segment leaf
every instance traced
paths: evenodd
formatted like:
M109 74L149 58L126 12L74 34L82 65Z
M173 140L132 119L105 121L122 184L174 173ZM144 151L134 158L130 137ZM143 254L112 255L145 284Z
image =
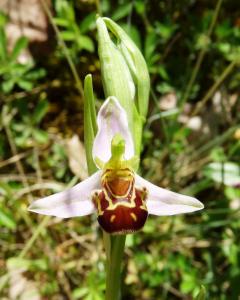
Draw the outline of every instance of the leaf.
M90 52L94 52L94 44L92 40L92 39L87 36L83 35L79 35L81 36L78 36L77 40L78 46L82 49L84 49Z
M27 47L28 43L28 39L25 37L20 37L16 42L13 50L12 51L11 55L10 56L10 60L12 61L16 61L16 60L20 54L22 50L23 50Z
M35 259L33 260L16 257L12 257L7 260L7 267L10 269L21 269L33 271L36 270L46 271L48 269L48 265L46 259Z
M14 88L15 83L12 79L7 81L6 81L2 83L2 88L3 92L8 93Z
M37 106L34 111L33 118L35 124L36 124L40 123L43 118L46 114L49 108L49 104L47 100L45 99L43 99L38 102Z
M5 24L6 25L8 18L1 10L0 13L0 28L4 28Z
M73 295L73 299L77 300L78 299L83 299L82 297L86 296L89 292L89 289L86 287L80 287L82 288L78 288L74 289L72 295L73 293L72 297Z
M56 18L53 18L55 24L59 26L66 27L66 28L69 27L69 20L67 20L63 18L59 18L55 17Z
M21 79L21 81L20 79L17 83L17 85L23 89L23 90L30 91L33 87L33 83L29 81Z
M15 258L10 258L7 262L7 267L10 280L9 287L9 295L8 299L11 300L30 300L28 299L35 300L40 300L41 298L39 293L35 282L31 280L30 280L24 276L24 272L29 269L31 269L33 265L37 265L37 270L42 269L38 267L43 263L43 260L35 260L37 261L23 259L14 257ZM46 263L45 261L45 266L46 267L42 268L45 272L47 270Z
M131 13L132 7L132 3L131 2L124 5L119 6L114 12L111 17L113 20L118 21L118 20L123 18L127 16Z
M88 14L81 22L79 26L80 32L83 34L92 29L95 28L96 25L95 24L96 15L94 11L93 13Z
M74 41L76 39L76 35L75 32L71 31L63 31L62 33L61 31L61 36L63 40L68 41Z
M225 185L232 186L240 184L240 167L237 163L231 162L227 162L223 163L219 162L215 162L208 164L204 169L204 173L206 177L210 178L214 181L218 183L224 183Z
M84 106L84 129L85 127L84 134L84 143L86 151L87 162L89 175L93 174L96 170L96 166L93 160L92 154L92 150L94 138L96 134L97 129L96 120L95 102L94 99L92 81L92 77L90 74L85 77L84 84L84 99L85 97Z
M43 130L39 129L35 128L37 129L34 129L32 133L33 133L33 136L38 143L42 144L46 144L48 141L48 139L49 137L47 132Z
M1 61L4 61L6 59L7 55L7 45L6 36L4 30L0 29L0 57Z
M35 80L42 78L46 75L46 70L42 68L38 68L40 69L35 69L30 71L25 75L25 79L32 81Z
M8 212L6 212L1 206L0 209L0 225L4 226L12 230L14 230L16 227L16 223L14 219L13 215L12 215Z
M200 290L198 294L195 298L195 300L205 300L206 298L206 290L204 286L202 285L201 284Z
M146 36L144 48L144 55L148 66L150 67L155 63L156 59L152 59L157 56L153 55L156 53L156 49L158 45L159 41L157 34L153 31Z
M79 139L77 135L74 135L72 138L66 141L68 159L70 168L74 175L78 176L79 179L83 180L87 178L88 176L85 148Z

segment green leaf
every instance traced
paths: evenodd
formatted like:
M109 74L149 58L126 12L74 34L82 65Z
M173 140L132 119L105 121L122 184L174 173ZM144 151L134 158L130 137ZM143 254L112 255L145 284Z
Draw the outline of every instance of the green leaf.
M33 87L33 83L29 81L21 79L21 81L20 79L17 83L17 85L23 89L23 90L30 91Z
M0 12L0 28L2 28L6 25L8 18L1 10Z
M62 31L64 32L60 32L62 33L60 34L63 40L68 41L74 41L76 39L76 35L75 32L71 31Z
M78 288L74 290L73 289L72 297L73 295L73 299L77 300L78 299L83 299L81 298L85 296L89 293L89 289L86 287L80 287L82 288Z
M46 75L46 70L42 68L38 68L40 69L35 69L30 71L25 75L25 79L32 81L42 78Z
M84 106L84 141L86 152L88 169L89 175L93 174L97 169L92 156L92 149L93 143L97 130L96 119L95 104L93 90L92 81L92 77L90 74L85 77L84 84L84 99L85 97Z
M94 44L92 40L92 39L87 36L83 35L79 35L77 39L78 46L82 49L84 49L90 52L94 52Z
M70 23L69 20L62 18L55 18L57 17L53 18L55 24L59 26L66 27L66 28L69 27Z
M129 15L132 9L132 5L133 6L131 2L129 3L128 3L124 5L119 6L114 12L111 17L113 20L118 21L118 20L123 18Z
M79 26L80 32L83 34L90 30L93 30L91 29L95 28L95 24L96 14L94 11L93 13L91 13L84 18L81 22Z
M40 123L42 119L46 114L49 108L49 104L47 100L43 99L38 102L37 106L34 111L33 118L34 123L36 124Z
M11 79L12 80L4 81L2 84L2 88L3 92L8 93L14 88L15 82L15 81Z
M32 133L33 135L33 136L38 143L43 144L47 143L49 138L48 133L46 131L39 129L34 129Z
M45 259L35 259L33 260L16 257L11 257L13 258L9 258L7 261L8 268L13 269L18 269L33 270L37 270L46 271L48 268L47 260Z
M0 208L0 225L4 226L12 230L14 230L16 227L16 223L14 219L14 216L8 212L6 212L1 206Z
M16 42L13 50L10 56L10 59L11 61L15 61L18 57L20 55L21 51L27 47L28 43L28 39L25 37L20 37Z
M195 300L205 300L206 298L206 290L204 286L202 285L201 284L200 290L198 294L195 298Z
M0 57L1 61L4 61L7 57L7 45L6 36L4 30L0 29Z

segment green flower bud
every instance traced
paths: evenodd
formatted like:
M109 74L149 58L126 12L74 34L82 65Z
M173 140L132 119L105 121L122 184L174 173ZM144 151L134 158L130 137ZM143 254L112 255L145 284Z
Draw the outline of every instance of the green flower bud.
M133 79L128 66L122 54L111 39L110 37L105 23L101 17L97 18L98 42L98 50L100 59L101 69L102 78L105 97L115 96L119 101L127 113L130 128L133 134L133 110L135 94L135 87Z
M127 64L130 71L135 84L136 89L136 93L135 97L138 111L141 116L145 118L147 114L148 108L149 95L150 87L150 80L148 71L146 63L139 49L131 39L122 28L109 18L103 18L104 21L108 28L114 35L117 39L118 43L117 44L118 49L120 50Z

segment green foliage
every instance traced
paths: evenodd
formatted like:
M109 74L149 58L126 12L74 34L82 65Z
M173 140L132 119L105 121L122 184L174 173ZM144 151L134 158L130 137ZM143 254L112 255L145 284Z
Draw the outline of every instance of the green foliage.
M29 111L26 102L20 102L18 106L19 113L21 117L20 121L14 124L13 125L13 130L16 134L15 141L18 146L23 148L28 147L38 143L41 144L46 144L48 141L48 136L47 132L37 127L39 123L40 123L47 112L48 108L48 101L45 99L40 99L33 111Z
M94 52L94 43L92 38L87 35L88 31L92 28L95 23L95 14L93 13L88 15L80 22L77 21L73 4L73 1L60 0L56 0L55 6L56 12L56 16L54 19L55 24L58 25L61 30L61 35L62 39L70 45L70 52L75 61L77 59L77 55L83 50L90 52Z
M15 86L16 86L24 90L29 91L33 88L35 80L39 79L45 76L45 70L42 68L34 70L34 63L30 62L26 64L22 64L18 62L18 58L22 51L27 47L28 43L27 38L21 37L17 40L10 54L7 50L7 41L4 27L7 22L7 18L4 18L4 15L0 15L0 77L2 82L0 86L2 91L7 94L13 90Z

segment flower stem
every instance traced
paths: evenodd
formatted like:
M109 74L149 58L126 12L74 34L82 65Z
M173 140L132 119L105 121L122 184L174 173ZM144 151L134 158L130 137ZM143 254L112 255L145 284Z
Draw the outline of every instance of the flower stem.
M204 48L199 52L199 54L197 58L196 63L194 67L189 81L186 88L185 92L181 101L181 106L180 108L182 112L182 110L185 103L187 101L191 91L194 83L196 79L201 66L207 50L208 49ZM214 27L215 27L220 10L223 1L219 0L218 1L214 10L213 16L208 30L206 34L207 37L210 38L213 32Z
M120 300L121 294L121 266L122 258L124 250L126 235L119 235L117 236L109 236L110 241L111 245L110 252L110 257L107 257L106 269L107 273L106 280L106 295L105 299L108 300Z
M199 103L194 110L191 115L191 117L192 117L198 114L201 109L203 108L207 101L208 101L219 86L232 71L236 65L238 61L234 60L227 66L221 74L216 81L207 92L203 98L199 101Z

